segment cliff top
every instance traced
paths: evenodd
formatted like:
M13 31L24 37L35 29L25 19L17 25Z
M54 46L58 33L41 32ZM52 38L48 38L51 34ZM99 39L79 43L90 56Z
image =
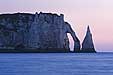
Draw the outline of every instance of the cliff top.
M10 18L8 17L12 18L10 17L16 17L21 15L24 16L35 16L37 13L38 17L39 15L50 16L63 17L65 16L63 14L57 15L59 14L49 13L41 13L43 12L38 13L36 12L35 14L29 13L18 13L8 14L10 13L4 14L0 14L0 19L5 18Z

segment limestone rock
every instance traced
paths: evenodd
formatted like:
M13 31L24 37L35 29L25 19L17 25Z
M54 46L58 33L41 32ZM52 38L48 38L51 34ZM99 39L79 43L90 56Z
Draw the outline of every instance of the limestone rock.
M70 33L74 40L75 44L75 50L79 50L80 44L79 40L76 36L74 31L72 29L69 23L65 22L64 19L64 15L62 14L59 15L50 13L42 13L42 12L38 14L38 13L33 14L25 13L6 14L1 14L0 17L0 46L1 48L6 47L6 48L11 47L15 49L19 49L23 48L28 49L37 49L37 52L68 52L70 51L69 46L69 40L67 36L67 33Z
M87 32L83 42L82 44L82 48L81 52L87 52L85 53L90 52L96 52L94 46L92 38L92 34L91 34L89 26L87 28Z
M81 45L80 47L80 42L78 38L75 38L78 40L74 42L74 52L78 53L79 51L80 53L80 49Z

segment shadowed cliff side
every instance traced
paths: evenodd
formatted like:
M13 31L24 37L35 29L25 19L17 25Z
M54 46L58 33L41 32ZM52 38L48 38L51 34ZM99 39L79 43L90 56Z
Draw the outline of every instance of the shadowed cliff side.
M38 13L33 14L25 13L6 14L1 14L0 17L0 47L1 51L3 50L7 52L7 50L10 51L10 50L16 52L16 51L19 52L23 51L28 52L61 52L70 52L69 44L69 40L67 36L67 33L70 33L74 40L74 47L75 51L81 50L80 49L80 42L75 33L71 27L70 24L64 21L64 15L62 14L59 15L50 13L42 13L42 12L38 14Z
M92 35L89 27L88 25L86 35L83 41L82 46L82 50L81 48L80 52L87 53L95 53L96 52L94 46L92 38Z

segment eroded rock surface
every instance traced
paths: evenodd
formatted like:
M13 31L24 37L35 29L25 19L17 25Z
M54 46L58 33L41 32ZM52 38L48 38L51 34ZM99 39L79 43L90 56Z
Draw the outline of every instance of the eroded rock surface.
M1 14L0 17L0 45L1 49L3 48L19 49L23 48L28 49L35 49L39 50L43 52L43 51L52 52L69 52L69 40L67 36L67 33L70 33L74 40L75 44L75 51L80 49L80 44L79 40L76 36L74 31L72 29L69 23L68 23L64 21L64 15L62 14L59 15L55 14L47 13L37 13L33 14L25 13L16 13L14 14Z
M85 53L90 52L96 52L94 46L92 38L92 34L91 34L89 26L87 28L87 32L83 42L82 45L81 53L82 52L87 52Z

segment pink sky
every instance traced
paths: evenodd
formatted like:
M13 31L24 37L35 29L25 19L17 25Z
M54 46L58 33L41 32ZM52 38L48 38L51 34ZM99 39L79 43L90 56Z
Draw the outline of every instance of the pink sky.
M80 39L82 44L83 39L84 39L87 26L88 25L90 25L90 28L93 34L93 36L95 47L97 50L98 51L113 51L113 0L0 0L0 13L5 13L22 12L29 12L33 13L37 11L37 12L42 11L42 12L46 12L59 13L57 14L63 13L65 16L65 21L68 21L71 25L76 33L76 34ZM71 41L71 47L73 46Z

